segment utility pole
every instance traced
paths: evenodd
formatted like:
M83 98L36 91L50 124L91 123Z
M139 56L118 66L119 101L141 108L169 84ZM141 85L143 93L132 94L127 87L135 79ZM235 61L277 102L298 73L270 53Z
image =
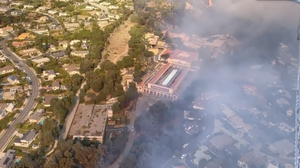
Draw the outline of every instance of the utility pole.
M300 103L299 105L300 97L299 92L300 74L300 20L299 18L299 23L297 33L297 40L299 44L298 49L298 73L297 82L296 99L295 116L295 168L300 168L300 164L299 166L300 160L300 152L299 148L300 132L299 133L300 125Z

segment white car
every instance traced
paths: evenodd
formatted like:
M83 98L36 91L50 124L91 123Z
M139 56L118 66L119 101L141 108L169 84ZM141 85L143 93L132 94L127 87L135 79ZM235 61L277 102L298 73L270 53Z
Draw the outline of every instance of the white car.
M187 154L183 154L181 157L183 160L185 158Z

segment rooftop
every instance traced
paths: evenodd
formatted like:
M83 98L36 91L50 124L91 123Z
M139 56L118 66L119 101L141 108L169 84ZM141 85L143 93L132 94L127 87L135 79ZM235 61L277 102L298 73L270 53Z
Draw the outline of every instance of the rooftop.
M260 166L264 165L264 161L261 157L257 157L253 152L247 152L249 153L245 153L239 160L241 162L249 164L247 165L251 167L251 166L262 167Z
M220 134L222 135L218 135L214 137L210 140L210 143L214 145L214 146L220 150L224 149L226 146L230 145L234 142L232 138L224 134Z
M104 131L106 124L107 117L107 113L106 109L98 105L90 105L80 104L77 110L69 133L72 136L103 136Z
M275 142L270 144L270 147L274 149L276 151L274 152L283 153L289 154L293 152L295 148L294 144L289 141L290 140L284 139L283 140Z
M43 109L42 111L39 110L35 112L29 116L29 120L37 120L41 119L41 118L44 114L44 113Z
M221 168L219 167L221 166L216 163L212 161L210 161L206 164L205 168Z
M198 56L198 53L194 52L185 51L181 50L172 50L174 51L170 51L170 55L169 59L173 59L180 60L188 62L190 62L190 63L196 60L197 60Z
M50 105L52 99L57 98L59 97L56 96L49 95L45 96L44 106L45 105Z

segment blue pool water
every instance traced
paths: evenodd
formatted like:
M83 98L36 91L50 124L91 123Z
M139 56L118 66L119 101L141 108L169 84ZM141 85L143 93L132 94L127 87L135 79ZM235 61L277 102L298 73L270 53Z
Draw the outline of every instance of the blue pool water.
M16 159L14 163L19 163L21 160L22 159Z
M41 120L39 124L42 125L43 125L44 121L44 120L45 119Z

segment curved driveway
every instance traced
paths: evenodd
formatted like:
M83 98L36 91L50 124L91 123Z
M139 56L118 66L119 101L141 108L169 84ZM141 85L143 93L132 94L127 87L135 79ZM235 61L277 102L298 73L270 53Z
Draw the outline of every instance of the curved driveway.
M31 110L33 109L36 103L35 100L38 96L39 88L39 83L34 71L26 65L26 63L21 60L17 55L7 49L6 45L6 41L11 37L7 36L0 42L0 44L2 53L17 66L22 70L30 77L32 84L32 89L31 94L28 99L27 103L24 108L17 117L11 124L9 128L4 132L0 138L0 150L3 151L6 147L6 146L12 138L14 133L16 130L16 124L19 123L23 122L26 118Z

